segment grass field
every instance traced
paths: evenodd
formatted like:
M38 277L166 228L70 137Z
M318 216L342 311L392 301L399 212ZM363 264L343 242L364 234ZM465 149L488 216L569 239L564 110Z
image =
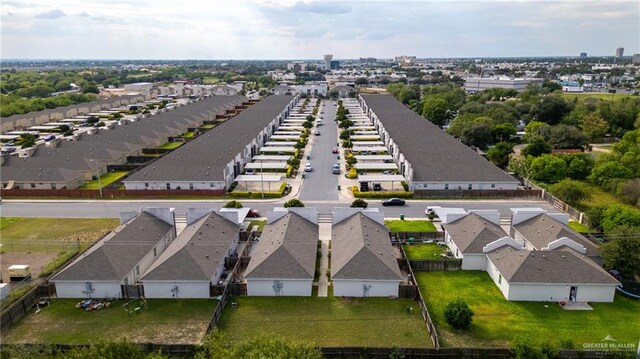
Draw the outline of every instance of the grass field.
M589 233L590 231L590 229L586 226L574 220L570 220L568 224L571 228L580 233Z
M79 189L92 190L98 190L100 185L104 188L106 186L114 182L128 174L128 171L119 171L115 172L110 172L105 174L100 177L100 182L96 179L88 182L83 186Z
M404 250L406 255L408 259L437 259L441 258L441 255L446 253L446 247L438 245L434 243L419 243L417 244L407 244L403 245Z
M515 336L526 336L535 344L539 345L548 340L557 346L561 340L571 340L577 348L582 348L584 343L600 342L606 335L611 335L620 343L637 343L640 338L640 302L617 296L614 303L592 303L593 311L564 311L556 303L538 302L519 302L507 301L486 273L479 271L451 271L447 272L417 272L416 277L430 313L439 334L441 345L451 347L473 347L506 346ZM473 322L469 331L456 331L446 323L443 313L446 303L458 297L463 298L474 312Z
M117 339L123 337L135 342L198 343L204 335L216 305L216 301L209 299L148 299L149 307L138 314L128 315L121 305L126 301L117 301L108 309L97 310L88 312L74 307L79 299L53 299L49 307L44 307L39 314L32 313L26 316L10 329L7 334L3 334L3 343L43 342L50 343L84 344L104 339Z
M562 97L566 99L573 100L575 97L582 101L586 99L592 98L609 101L613 99L615 101L620 101L626 98L639 98L636 96L632 96L624 94L620 94L616 93L617 94L603 93L562 93Z
M183 145L185 143L181 142L169 142L157 147L160 149L174 149L179 147Z
M436 228L432 222L424 220L385 220L385 226L389 227L389 231L394 232L435 232Z
M96 219L92 218L25 218L3 217L0 233L0 239L4 250L42 252L60 250L71 244L76 244L77 240L86 244L93 242L119 225L119 219L105 218Z
M248 297L244 296L231 299L239 304L237 309L227 306L218 325L227 335L230 340L242 340L269 333L275 335L307 341L319 346L418 347L431 347L431 342L416 302L408 299L366 298L271 297ZM414 308L413 313L409 313L409 306Z

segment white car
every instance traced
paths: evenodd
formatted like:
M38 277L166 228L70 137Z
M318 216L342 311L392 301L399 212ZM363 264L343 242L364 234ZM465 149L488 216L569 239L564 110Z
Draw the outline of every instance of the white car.
M312 168L311 163L306 163L304 169L305 172L311 172L312 170Z

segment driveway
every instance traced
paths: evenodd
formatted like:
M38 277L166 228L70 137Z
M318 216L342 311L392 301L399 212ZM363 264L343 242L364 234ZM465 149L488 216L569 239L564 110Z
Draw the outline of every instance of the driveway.
M324 102L322 108L324 113L322 117L323 126L316 128L314 127L312 133L319 129L321 136L311 136L313 142L309 161L305 157L301 162L301 168L308 162L312 163L313 171L306 173L305 178L302 182L299 198L302 201L338 201L338 192L337 188L339 175L332 174L331 169L333 164L338 162L336 154L332 154L332 149L337 146L337 125L335 122L336 107L332 105L335 101L329 100Z

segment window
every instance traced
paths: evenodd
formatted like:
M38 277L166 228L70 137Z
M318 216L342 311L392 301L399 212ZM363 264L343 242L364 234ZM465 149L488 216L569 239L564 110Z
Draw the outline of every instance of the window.
M55 190L56 188L56 184L51 184L51 189Z
M189 189L192 190L194 189L194 187L193 183L190 183L189 185Z
M501 284L502 277L500 273L498 276L498 284Z
M213 188L214 187L214 183L210 183L210 188Z
M468 189L471 190L472 188L472 184L468 184Z
M167 190L172 189L170 187L170 183L166 183L166 188Z
M149 183L145 183L145 189L149 187Z
M31 183L30 186L32 188L36 188L36 187L35 183Z
M448 190L449 188L449 184L445 184L444 187L445 190Z
M492 185L491 183L491 188L496 188L494 187L496 186L494 182Z
M157 249L155 246L153 249L153 254L155 258L157 255Z

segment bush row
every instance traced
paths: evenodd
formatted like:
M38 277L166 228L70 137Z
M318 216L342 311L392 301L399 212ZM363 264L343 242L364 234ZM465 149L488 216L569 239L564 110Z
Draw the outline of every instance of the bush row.
M397 191L399 192L391 191L374 191L362 192L358 190L357 186L352 186L351 190L355 198L377 198L381 199L392 198L413 198L413 192L403 191Z

